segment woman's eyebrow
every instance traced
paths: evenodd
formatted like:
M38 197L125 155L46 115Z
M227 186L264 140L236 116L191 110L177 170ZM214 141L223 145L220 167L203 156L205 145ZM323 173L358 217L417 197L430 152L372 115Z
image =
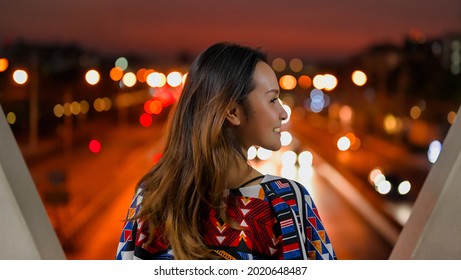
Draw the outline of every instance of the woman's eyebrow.
M267 91L266 94L269 93L273 92L277 94L279 94L279 90L277 89L271 89Z

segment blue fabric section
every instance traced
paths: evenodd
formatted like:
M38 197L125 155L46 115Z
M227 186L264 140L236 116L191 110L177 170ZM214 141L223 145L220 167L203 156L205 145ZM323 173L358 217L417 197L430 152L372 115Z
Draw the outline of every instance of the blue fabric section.
M292 226L283 227L281 228L282 234L282 235L289 234L296 232L296 229L294 225L290 225Z
M274 206L275 212L280 212L284 210L288 210L287 211L289 210L289 206L285 203L281 203L279 204L278 204Z
M294 250L296 251L284 252L284 259L288 260L291 259L298 259L302 256L301 255L299 250Z

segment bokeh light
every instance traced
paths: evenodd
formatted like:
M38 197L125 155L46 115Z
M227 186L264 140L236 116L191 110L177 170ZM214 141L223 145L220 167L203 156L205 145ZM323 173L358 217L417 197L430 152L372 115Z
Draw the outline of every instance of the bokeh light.
M410 116L411 118L416 120L417 119L421 116L421 112L422 112L421 108L417 106L413 106L410 111Z
M392 185L389 181L385 180L381 181L376 185L376 191L381 194L384 195L389 193L392 189Z
M147 77L147 84L151 87L162 87L166 84L167 80L166 76L162 73L156 72L152 72L154 73L150 73Z
M82 100L81 102L80 100L80 106L81 112L82 114L86 114L89 110L89 104L86 100Z
M80 105L80 103L76 101L73 101L70 105L70 110L73 115L77 115L79 114L81 110Z
M64 109L64 115L66 116L70 116L72 115L71 108L71 104L67 102L68 103L66 103L63 105Z
M13 71L13 79L16 83L21 85L26 83L28 79L28 75L26 71L21 69L20 69Z
M295 77L291 75L283 75L279 80L280 87L285 90L291 90L295 88L297 84L297 81Z
M286 68L286 61L284 59L280 58L275 58L272 62L272 68L277 72L281 72L285 70Z
M136 75L132 72L128 72L126 73L125 73L122 79L124 85L128 87L132 87L136 84L137 80L137 79Z
M168 85L172 87L176 87L180 85L182 82L182 74L179 72L175 71L170 73L166 77Z
M113 67L110 71L110 78L114 81L120 81L123 77L123 70L119 67Z
M373 183L375 186L375 187L381 183L381 182L386 180L386 178L384 174L382 173L378 173L373 179Z
M96 140L97 139L93 139L89 142L88 146L91 152L96 154L100 152L101 150L101 145L100 141Z
M365 85L367 81L367 77L365 73L359 70L357 70L353 72L351 77L354 84L358 85L356 86L361 86Z
M312 80L312 83L314 87L318 89L322 89L324 88L323 75L318 74L317 76L316 74Z
M272 157L273 152L270 150L260 147L257 150L257 157L261 160L266 160Z
M9 64L8 59L4 58L0 58L0 72L2 72L6 71L7 67L8 69Z
M457 113L453 111L450 111L447 115L447 121L451 124L453 124L455 122L457 115Z
M147 113L143 113L140 117L139 121L142 126L145 127L150 127L152 124L153 120L151 115Z
M312 85L312 80L309 76L305 75L301 75L298 79L298 84L301 88L306 89L310 88Z
M297 58L294 58L290 60L289 65L290 69L294 72L299 72L303 69L304 65L301 59Z
M282 131L281 134L281 145L283 146L287 146L291 144L293 138L290 132L286 131Z
M252 146L248 149L247 154L247 158L248 160L252 160L256 158L257 154L257 150L256 147Z
M308 105L310 110L315 113L318 113L322 111L325 106L326 108L326 103L327 103L325 99L326 95L324 95L322 91L320 89L314 88L310 93L310 102Z
M370 172L368 178L370 183L374 185L375 183L375 181L378 175L383 175L383 173L381 169L379 168L375 168L371 171Z
M351 107L347 105L344 105L340 107L339 112L339 118L341 121L342 122L346 124L350 123L352 121L353 113L352 109Z
M344 136L340 138L339 139L337 142L337 146L340 151L345 151L349 149L351 145L350 139L345 136Z
M311 152L307 151L302 151L298 156L298 164L301 166L308 165L306 166L311 166L313 163L313 155Z
M112 104L111 100L107 97L103 97L105 98L98 98L94 101L93 105L94 109L98 112L107 111L109 111L112 105Z
M63 116L64 114L64 106L60 104L56 104L53 109L54 115L59 118Z
M401 119L396 117L392 114L386 114L384 118L383 125L385 131L389 134L395 134L402 130L403 125Z
M437 160L440 154L442 149L442 145L440 141L436 140L435 140L430 143L429 148L427 154L428 159L431 163L435 163Z
M398 189L397 189L399 194L404 195L410 192L411 188L411 184L410 182L406 180L406 181L401 182L398 187Z
M291 165L295 165L297 160L297 155L294 151L288 150L286 151L284 151L281 156L281 162L283 166Z
M144 104L144 111L149 114L153 114L157 115L161 113L163 109L163 107L162 103L158 100L149 99L151 100L147 100Z
M141 83L145 83L146 81L147 75L146 77L145 72L148 71L144 68L139 69L136 73L137 81Z
M123 72L124 71L128 68L128 60L124 57L121 57L117 58L115 62L115 66L120 68Z
M11 125L15 123L17 118L16 119L16 114L12 112L8 112L10 113L7 113L6 118L7 122Z
M85 79L87 83L91 85L95 85L99 82L100 78L100 75L98 71L93 69L92 69L86 72Z
M337 87L338 82L337 79L334 75L330 74L326 74L324 75L323 76L322 82L323 84L323 89L328 90L326 91L330 91Z

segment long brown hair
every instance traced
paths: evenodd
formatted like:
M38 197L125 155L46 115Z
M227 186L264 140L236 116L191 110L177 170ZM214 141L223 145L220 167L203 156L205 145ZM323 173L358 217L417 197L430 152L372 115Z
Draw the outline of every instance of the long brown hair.
M183 91L174 111L170 125L166 146L161 159L140 181L138 185L143 185L145 192L139 217L149 222L150 242L156 229L163 229L165 240L169 242L176 259L206 259L214 256L202 241L201 217L207 216L210 208L216 209L223 220L228 222L224 200L227 183L227 173L233 161L246 160L245 155L226 119L226 112L234 102L243 106L244 111L248 111L247 96L254 89L253 76L257 62L261 61L268 62L265 54L255 49L227 43L219 43L210 47L198 56L190 67Z

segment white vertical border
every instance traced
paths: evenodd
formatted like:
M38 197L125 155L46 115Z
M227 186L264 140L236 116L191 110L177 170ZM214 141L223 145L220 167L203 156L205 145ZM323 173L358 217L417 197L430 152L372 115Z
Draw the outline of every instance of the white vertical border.
M445 138L440 155L430 171L416 200L413 207L412 212L397 241L390 256L390 259L461 259L461 244L458 240L461 230L461 221L459 217L461 210L461 190L458 185L461 180L461 170L459 170L459 163L461 159L461 106L457 113L456 121L451 127Z
M11 227L15 226L20 228L8 228L8 224L5 228L0 228L0 242L11 242L6 246L0 246L7 249L0 251L0 259L36 259L34 258L43 259L58 260L65 259L65 255L56 234L51 225L45 209L26 164L9 125L6 120L4 112L0 104L0 166L4 178L1 182L0 188L6 188L5 193L12 193L13 200L10 205L12 209L3 215L9 214L18 216L24 221L21 223L12 223ZM23 231L28 231L35 246L27 246L31 242L27 240L22 240L17 237L24 236L28 236L27 234L15 236L11 233ZM19 214L17 210L19 207Z

